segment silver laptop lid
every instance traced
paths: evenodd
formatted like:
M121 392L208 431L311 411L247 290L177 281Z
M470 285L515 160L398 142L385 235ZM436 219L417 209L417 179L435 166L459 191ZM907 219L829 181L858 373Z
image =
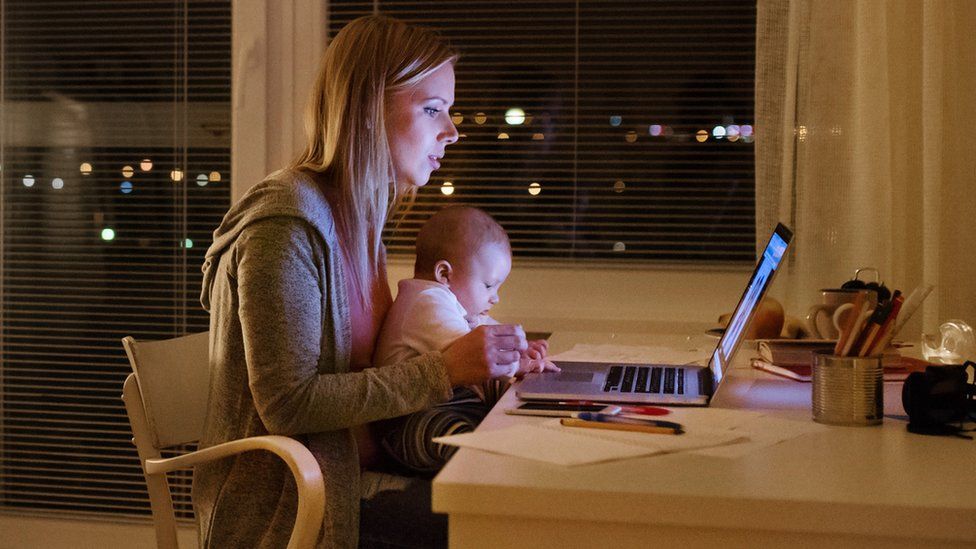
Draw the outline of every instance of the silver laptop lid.
M757 265L747 286L714 352L709 364L713 379L713 391L717 389L737 350L760 302L772 281L792 239L792 232L782 224L778 224L758 261Z

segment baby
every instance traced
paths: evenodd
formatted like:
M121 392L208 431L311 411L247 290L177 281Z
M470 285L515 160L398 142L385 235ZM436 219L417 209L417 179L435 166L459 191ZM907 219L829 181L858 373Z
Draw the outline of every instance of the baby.
M498 292L510 272L512 260L509 240L503 228L484 211L470 207L448 207L438 212L425 223L417 236L414 278L399 281L396 298L381 330L375 356L377 366L391 365L433 350L441 350L476 327L485 324L498 324L487 313L499 301ZM415 472L432 473L440 469L456 449L431 442L434 437L471 431L477 426L507 387L508 378L476 387L455 387L453 398L446 403L387 423L381 430L382 445L388 454L402 465ZM525 373L559 369L546 359L547 343L544 339L530 342L520 361L511 365L509 376L519 376Z

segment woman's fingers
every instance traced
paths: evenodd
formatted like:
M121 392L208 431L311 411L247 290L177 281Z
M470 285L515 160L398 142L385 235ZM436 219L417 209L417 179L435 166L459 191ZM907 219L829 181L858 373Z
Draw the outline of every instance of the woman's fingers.
M513 362L517 365L521 354L527 347L524 331L518 325L486 325L479 327L456 341L446 349L443 354L449 378L453 385L474 384L481 383L489 378L505 376L511 371Z

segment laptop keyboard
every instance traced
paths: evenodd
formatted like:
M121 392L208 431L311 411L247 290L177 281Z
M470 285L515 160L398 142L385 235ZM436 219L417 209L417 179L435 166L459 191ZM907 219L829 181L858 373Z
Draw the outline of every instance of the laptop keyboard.
M683 394L685 390L684 386L685 372L684 368L654 366L611 366L603 388L604 392L616 391L623 393Z

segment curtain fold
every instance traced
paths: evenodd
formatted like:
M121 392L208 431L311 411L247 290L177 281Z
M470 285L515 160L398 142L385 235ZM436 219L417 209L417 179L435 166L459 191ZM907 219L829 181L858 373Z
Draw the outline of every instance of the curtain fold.
M922 330L933 332L942 321L957 317L976 326L976 155L976 143L971 135L976 119L976 35L968 31L976 21L976 3L965 0L857 0L762 0L758 1L756 90L757 234L767 234L778 220L788 223L797 234L792 255L776 287L790 315L803 316L821 288L839 286L860 267L876 267L887 286L909 292L919 284L934 284L936 289L900 336L916 341Z

